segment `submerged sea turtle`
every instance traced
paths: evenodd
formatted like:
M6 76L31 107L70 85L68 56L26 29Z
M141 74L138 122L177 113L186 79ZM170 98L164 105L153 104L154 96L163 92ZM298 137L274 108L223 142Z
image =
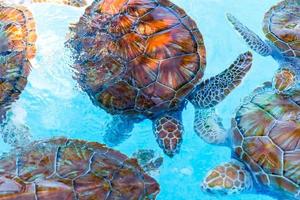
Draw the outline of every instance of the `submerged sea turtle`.
M267 194L274 195L279 199L300 199L300 88L295 89L286 94L282 94L276 93L270 82L255 90L251 96L246 98L238 109L235 116L232 120L232 127L228 145L232 148L232 161L222 164L218 166L208 173L202 185L203 189L213 193L228 194L246 191L250 192L255 191Z
M0 73L0 78L1 82L0 89L0 101L1 117L4 117L7 109L10 104L17 99L22 91L25 87L31 67L29 60L35 56L35 40L36 42L35 24L31 13L25 7L6 4L0 2Z
M206 125L214 130L215 123L219 123L218 119L214 112L213 107L222 100L239 84L246 73L250 68L253 56L248 52L239 56L235 62L222 73L199 84L202 78L206 64L206 58L204 42L195 22L179 7L167 0L102 0L94 2L88 7L78 23L71 27L71 37L67 44L72 50L74 54L74 67L77 71L76 77L83 90L88 93L94 104L102 108L109 113L113 115L113 119L108 126L109 128L105 137L106 144L115 145L119 143L133 130L133 124L147 118L153 120L153 130L158 143L167 155L172 156L178 152L182 140L183 128L181 113L188 99L196 108L196 132L198 125ZM216 138L221 142L223 138Z
M25 136L28 131L28 127L17 127L11 124L5 124L12 122L6 119L7 112L12 103L19 98L20 94L26 86L27 80L31 67L30 61L29 60L34 58L36 53L36 48L35 43L37 38L36 31L35 22L32 14L26 7L11 3L26 3L45 2L64 3L73 6L85 6L85 0L66 1L62 0L34 0L30 1L18 0L13 1L9 0L0 0L0 112L1 134L6 142L13 143L17 141L24 141L22 137ZM25 134L20 134L22 132Z
M139 164L145 171L146 172L150 174L157 172L158 172L159 167L163 164L163 157L161 157L155 154L155 151L151 149L141 149L139 150L133 154L133 158L136 158Z
M300 13L300 0L284 0L271 8L265 15L263 23L263 31L268 39L268 41L264 41L257 35L230 14L227 15L229 20L251 48L262 56L272 56L279 64L279 72L275 75L274 80L275 84L274 85L278 92L288 91L292 87L300 84Z
M80 140L61 138L35 142L31 144L26 148L16 149L7 154L2 156L0 160L0 199L8 199L37 200L44 199L59 200L66 199L70 200L75 199L126 199L130 200L145 199L155 199L159 191L159 186L157 182L143 171L143 170L137 163L136 159L131 159L119 152L105 147L105 146L95 142L88 142Z

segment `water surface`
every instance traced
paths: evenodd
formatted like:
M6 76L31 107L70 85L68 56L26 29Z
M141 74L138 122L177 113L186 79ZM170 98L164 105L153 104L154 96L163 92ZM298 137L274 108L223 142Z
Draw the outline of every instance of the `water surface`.
M69 52L63 47L68 35L68 24L76 22L84 10L46 4L29 5L37 22L38 42L37 40L38 54L33 63L33 68L29 78L29 82L20 99L13 106L11 115L14 123L24 124L30 128L33 139L47 138L54 136L65 136L90 140L101 142L105 124L111 118L108 114L93 105L86 94L81 91L72 77L73 73L69 66L70 65ZM207 66L204 78L214 76L229 66L239 54L248 50L248 48L225 19L225 12L231 12L263 38L262 27L263 14L278 0L173 0L173 2L185 9L188 14L197 22L198 26L204 37L207 53ZM244 194L220 197L214 197L204 193L200 190L199 185L208 170L217 165L230 159L230 148L213 146L204 143L193 131L194 108L189 104L183 113L185 130L184 138L180 153L172 159L166 157L164 164L156 178L161 186L161 191L158 197L159 200L214 200L220 199L225 200L271 200L272 198L257 194ZM277 68L277 64L270 58L264 58L254 53L254 60L252 69L242 84L221 103L217 107L217 111L221 116L226 127L230 128L230 120L241 99L249 94L254 89L265 81L271 80L273 74ZM151 148L162 154L162 150L158 146L152 133L152 123L147 120L136 126L130 138L116 148L129 155L141 148ZM1 141L2 151L7 151L10 147Z

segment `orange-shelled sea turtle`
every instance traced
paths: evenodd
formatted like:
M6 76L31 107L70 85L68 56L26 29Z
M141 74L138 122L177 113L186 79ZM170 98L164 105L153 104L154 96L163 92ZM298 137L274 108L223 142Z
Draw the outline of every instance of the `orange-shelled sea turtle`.
M159 184L151 177L145 173L143 169L139 166L137 160L129 158L125 155L117 151L110 149L99 143L80 140L60 138L37 141L32 143L26 147L14 149L8 153L3 155L0 160L0 200L62 200L89 199L106 200L110 199L114 200L119 199L138 200L136 199L150 200L154 200L159 192Z
M183 128L181 113L188 100L196 107L195 129L198 130L198 126L204 124L214 129L219 119L215 114L213 107L227 96L235 87L239 85L242 79L251 66L252 56L249 52L240 55L230 67L218 75L202 82L202 79L206 64L206 53L203 38L195 22L180 8L168 0L102 0L92 2L78 22L71 26L71 37L67 43L74 53L74 67L76 71L76 77L81 87L90 97L95 105L99 106L109 113L113 115L113 119L109 125L104 138L107 144L116 145L126 138L132 130L134 124L147 118L153 121L153 131L159 145L167 155L172 156L178 152L182 140ZM214 138L221 143L223 138Z

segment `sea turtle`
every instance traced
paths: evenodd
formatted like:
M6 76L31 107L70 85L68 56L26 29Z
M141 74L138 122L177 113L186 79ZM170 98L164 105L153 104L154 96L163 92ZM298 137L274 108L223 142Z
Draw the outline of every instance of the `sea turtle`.
M163 164L163 157L156 155L155 151L151 149L140 149L131 156L134 158L136 158L139 164L144 170L146 172L149 174L156 173L159 171L159 167Z
M61 138L57 138L34 142L25 148L14 149L0 158L0 199L5 200L10 199L35 200L50 199L48 200L96 199L100 200L109 199L126 199L130 200L145 199L155 199L159 191L159 185L153 178L146 174L138 164L136 159L131 159L119 152L108 148L101 144L94 142L89 142L81 140Z
M279 70L274 79L275 84L274 85L278 92L283 92L287 91L292 87L300 84L300 13L300 0L284 0L274 6L265 14L263 22L263 31L268 39L267 41L263 41L260 37L240 22L231 14L227 14L228 19L250 47L252 49L263 56L272 56L279 64Z
M36 42L35 24L31 12L23 6L17 6L0 2L0 73L0 78L1 82L0 87L0 102L1 118L5 117L6 112L11 103L17 99L22 91L26 87L27 80L31 67L29 60L35 57L35 40Z
M153 131L159 145L167 155L172 156L178 152L182 140L183 128L181 113L188 99L196 107L196 124L205 124L213 129L214 123L218 123L218 119L214 113L213 107L239 85L243 77L250 68L252 61L252 55L248 52L240 55L232 65L220 74L205 81L201 82L206 64L206 58L204 42L195 22L179 7L167 0L101 0L92 2L78 22L70 27L71 31L70 38L66 43L73 51L76 76L80 86L89 96L93 103L113 115L113 120L109 123L104 139L107 144L112 145L118 144L129 135L135 124L147 118L153 121ZM203 121L199 122L199 117L202 117ZM216 138L221 142L223 138Z
M19 140L16 134L22 138L28 133L27 127L18 127L13 124L8 124L12 122L6 116L10 106L14 101L18 99L21 93L25 87L27 82L27 78L30 72L31 66L30 60L34 58L36 53L36 47L35 43L37 38L35 22L32 13L25 7L20 4L23 3L47 2L62 3L72 6L82 6L86 5L85 0L63 1L65 0L29 0L31 1L17 0L14 1L10 0L0 0L0 118L1 134L4 138L5 141L14 143L13 141ZM14 3L20 3L18 4L13 4ZM25 134L20 134L22 132Z
M300 88L295 88L287 94L281 93L277 93L272 86L270 81L262 87L257 88L249 97L245 98L237 110L235 116L232 120L232 126L228 140L228 144L232 149L232 160L216 167L207 174L202 184L203 189L210 192L220 194L230 194L245 191L250 192L254 191L275 196L279 199L300 199Z

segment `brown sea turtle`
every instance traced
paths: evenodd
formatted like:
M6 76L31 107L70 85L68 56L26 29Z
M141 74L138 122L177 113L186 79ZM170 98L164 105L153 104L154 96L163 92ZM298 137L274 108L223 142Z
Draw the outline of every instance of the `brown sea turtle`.
M71 27L71 37L67 44L72 50L74 57L74 67L76 71L76 77L81 87L90 97L95 105L99 106L109 113L113 115L113 120L108 124L108 128L104 138L107 144L114 145L118 144L132 132L134 124L147 118L153 121L153 131L159 145L167 155L172 156L178 152L182 140L183 128L181 113L188 99L196 107L196 124L205 124L213 129L218 121L213 108L216 104L225 98L235 87L239 85L242 79L251 66L252 56L249 52L240 55L232 65L220 74L205 81L201 82L206 64L206 56L203 38L194 21L179 7L167 0L100 0L92 2L78 22ZM221 143L224 138L214 138ZM199 123L199 117L205 120Z
M6 142L13 143L13 141L19 140L17 134L22 138L26 135L27 127L18 127L13 124L5 124L12 122L6 119L7 112L12 103L19 98L20 95L26 85L28 76L31 68L30 60L34 58L36 53L36 47L35 43L37 38L35 21L34 21L32 13L25 7L20 4L22 3L50 2L57 3L63 3L72 6L82 6L86 5L84 0L65 1L63 0L42 0L22 1L0 0L0 125L0 132ZM12 4L15 2L19 4ZM24 134L20 134L22 131Z
M292 87L300 84L300 13L300 0L284 0L269 9L269 11L265 14L263 22L263 31L268 40L264 42L260 37L236 19L233 15L229 14L227 15L228 19L250 47L262 56L272 56L279 64L279 72L275 75L274 80L275 84L274 85L278 92L288 91Z
M36 50L35 43L36 40L35 25L31 12L23 6L17 6L6 4L0 2L0 75L1 84L0 87L0 101L1 117L3 118L10 104L17 99L22 91L26 87L27 80L31 67L29 60L30 59L34 58Z
M117 151L110 149L99 143L80 140L60 138L34 142L25 148L14 149L0 158L0 200L21 200L68 200L81 199L114 200L118 199L135 200L140 199L146 200L155 199L159 191L159 186L157 182L143 171L143 170L138 164L136 159L132 159Z
M217 194L228 194L242 192L256 192L273 195L278 199L300 199L300 88L295 88L287 94L282 94L276 93L270 82L261 87L256 89L251 96L245 98L232 120L232 126L228 140L228 144L232 149L232 159L230 162L221 164L208 173L202 184L202 188L207 191Z

